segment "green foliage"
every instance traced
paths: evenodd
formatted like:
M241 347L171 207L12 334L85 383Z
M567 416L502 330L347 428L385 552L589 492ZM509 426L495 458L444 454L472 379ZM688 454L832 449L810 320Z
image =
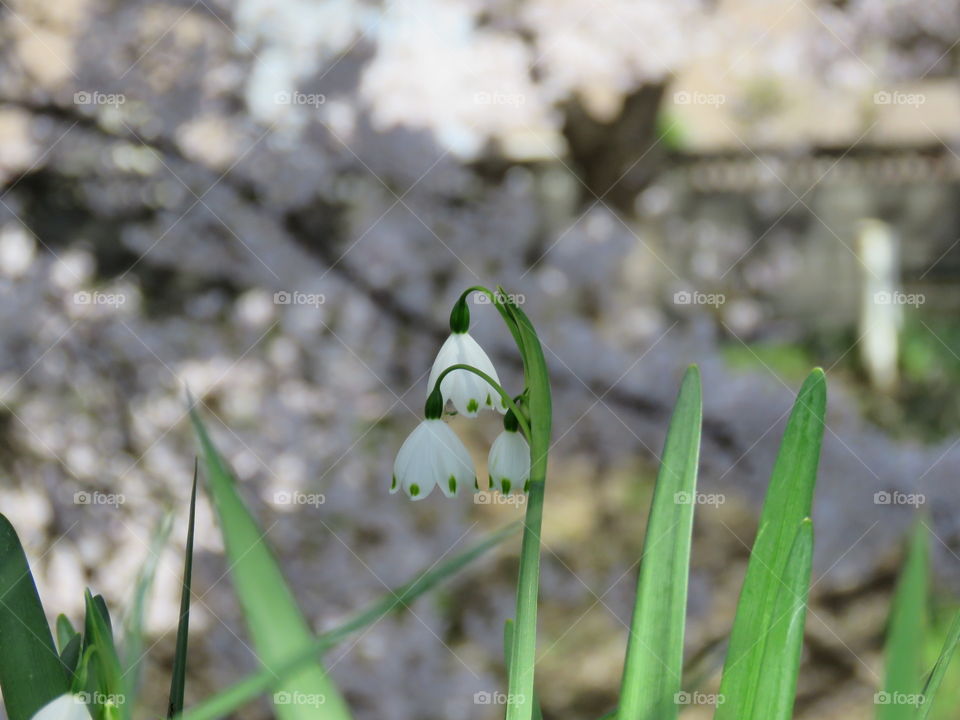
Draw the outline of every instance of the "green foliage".
M702 410L699 370L692 366L685 374L665 443L647 527L636 600L621 687L620 720L664 719L676 718L678 711L675 696L681 689L688 573L699 455Z
M301 612L268 546L264 535L237 492L234 479L219 455L196 411L191 409L191 417L203 452L210 492L221 524L231 576L251 635L253 645L263 666L275 672L284 659L312 645L313 634ZM274 708L279 720L344 720L350 716L347 706L319 663L315 661L304 665L277 686L274 696Z
M791 555L800 560L807 556L805 521L810 515L824 425L826 394L824 374L817 368L805 381L797 397L776 460L736 612L720 688L723 699L716 712L716 720L779 720L791 716L796 677L791 684L784 676L797 666L802 640L803 614L797 615L793 603L795 598L783 595L783 588L800 588L809 582L809 562L791 564ZM781 648L772 644L781 623L797 624L788 637L792 644ZM777 689L789 694L774 708L762 705Z
M0 633L0 683L8 720L27 720L43 706L69 690L68 676L55 647L34 580L18 537L6 516L0 515Z

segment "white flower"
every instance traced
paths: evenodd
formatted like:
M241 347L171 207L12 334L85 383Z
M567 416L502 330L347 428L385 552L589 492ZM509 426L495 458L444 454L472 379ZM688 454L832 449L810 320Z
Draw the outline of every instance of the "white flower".
M495 440L490 450L488 460L488 469L491 485L496 487L502 494L509 494L512 488L524 489L530 474L530 450L527 442L521 433L505 429Z
M412 500L419 500L428 496L436 484L448 498L455 495L463 484L476 485L476 475L472 459L467 449L451 428L441 419L426 419L406 438L396 457L390 493L396 493L401 487Z
M68 693L60 696L41 708L32 718L32 720L90 720L90 716L85 703L81 696Z
M467 370L458 369L445 376L441 383L441 391L444 402L451 401L459 414L475 418L481 408L494 409L502 413L506 413L506 408L498 392L488 383L477 375ZM456 364L465 364L470 365L487 374L499 384L499 378L488 356L476 341L466 332L458 333L454 332L447 339L442 346L433 365L428 383L428 394L434 389L437 379L446 368Z

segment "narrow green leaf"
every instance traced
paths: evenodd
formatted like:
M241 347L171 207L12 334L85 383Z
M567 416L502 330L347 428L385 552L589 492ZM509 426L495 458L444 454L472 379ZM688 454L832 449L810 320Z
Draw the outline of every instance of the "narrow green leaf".
M113 632L112 621L110 613L104 597L99 593L92 598L94 604L97 608L100 617L104 623L105 629L112 641L113 639Z
M798 526L811 514L812 500L823 434L826 405L825 379L822 370L816 369L808 376L798 395L788 422L772 474L734 620L720 688L724 701L717 708L714 720L780 720L756 702L763 691L761 687L769 679L764 666L771 630L776 621L777 596L783 586L789 584L788 561Z
M433 565L408 583L392 591L340 626L319 636L309 647L290 654L275 666L275 673L266 668L258 671L179 716L180 720L214 720L228 715L263 692L274 687L292 673L342 641L351 634L376 622L392 611L405 607L471 562L516 533L520 527L520 523L513 523L492 533L480 542L446 561Z
M755 707L766 709L765 716L771 718L791 718L793 709L802 650L813 554L813 523L808 517L800 525L789 553L782 585L777 593L773 613L773 620L762 663L764 670L762 682L756 688Z
M923 651L922 642L926 629L926 608L928 593L928 538L926 526L918 521L911 535L907 557L897 585L892 604L885 647L886 659L886 671L883 689L875 698L877 720L912 720L915 714L915 701L920 694L923 682Z
M71 622L65 615L61 613L57 616L56 625L57 646L62 652L72 639L73 637L78 635Z
M508 673L511 660L514 634L514 623L512 619L506 619L504 626L504 658ZM532 715L533 720L542 720L542 713L538 696L534 689Z
M528 498L521 545L519 575L516 594L516 627L511 660L508 673L508 699L506 713L506 720L530 720L533 712L533 696L536 655L536 634L540 564L540 538L552 420L552 405L549 375L542 347L532 323L511 297L499 285L497 289L506 299L505 309L515 325L518 348L523 355L524 375L530 418L530 437L531 463Z
M949 629L938 659L923 689L923 703L917 720L927 720L931 711L945 675L960 640L960 612L958 612Z
M621 686L619 720L669 720L678 716L678 708L675 696L681 690L689 563L699 457L702 408L699 370L692 365L685 373L665 442L646 531L635 605Z
M186 677L189 622L192 576L192 567L198 470L198 464L195 460L194 476L191 496L181 592L180 613L177 633L176 648L169 696L168 717L172 717L181 712L183 708Z
M237 492L234 480L213 444L198 414L191 407L191 417L204 454L210 491L221 525L231 575L260 663L275 672L280 663L288 656L311 646L314 636L301 612L259 527ZM279 720L342 720L351 716L345 702L318 662L308 663L278 686L274 695L274 708Z
M69 681L56 649L26 557L16 532L6 517L0 514L0 649L0 688L9 720L28 720L45 705L69 690Z
M79 661L82 644L82 639L79 634L75 634L67 643L60 654L60 658L63 665L67 672L69 677L73 677L76 672Z
M88 672L86 690L90 695L92 715L99 720L115 720L121 717L122 707L126 702L123 674L118 654L115 646L110 622L102 596L93 596L88 589L85 593L85 607L84 652L91 651L87 665Z
M131 719L140 685L140 669L144 653L143 628L149 595L156 573L161 553L168 540L171 528L171 516L167 513L162 519L152 537L144 563L136 581L131 609L124 624L123 641L123 678L125 682L125 701L120 709L124 718Z

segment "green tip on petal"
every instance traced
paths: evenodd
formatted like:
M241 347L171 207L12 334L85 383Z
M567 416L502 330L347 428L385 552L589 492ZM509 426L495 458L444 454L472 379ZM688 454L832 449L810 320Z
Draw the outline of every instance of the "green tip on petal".
M479 484L478 479L475 475L474 481L474 485L475 491L480 491L480 488Z
M525 481L524 485L523 490L525 493L529 492L530 483L529 479Z
M395 475L393 475L391 484L390 488L391 490L395 490L397 486L397 479Z
M479 411L479 402L475 399L471 398L467 404L467 411L472 413Z
M455 476L451 475L448 480L448 488L451 493L456 493L457 489L457 482Z
M510 494L511 487L512 485L511 481L507 478L501 478L501 492L504 494Z
M488 393L486 397L485 404L488 406L492 406L493 404L491 395Z
M420 489L418 485L414 483L410 485L409 494L410 492L411 497L416 497L420 494Z

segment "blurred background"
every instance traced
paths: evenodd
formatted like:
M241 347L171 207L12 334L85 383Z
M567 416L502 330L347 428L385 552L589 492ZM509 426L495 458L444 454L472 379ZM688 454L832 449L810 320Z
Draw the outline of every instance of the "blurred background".
M394 453L421 416L429 366L445 335L448 309L465 286L501 283L516 296L541 333L555 385L554 441L545 520L538 681L546 718L593 719L615 704L651 487L678 380L689 362L703 368L705 423L689 604L688 654L697 688L714 688L764 489L794 393L814 364L827 370L830 404L816 505L817 550L797 718L871 718L885 621L905 533L920 511L932 531L937 599L930 643L960 590L960 288L960 155L960 8L956 1L693 1L267 0L155 2L1 0L0 5L0 505L24 538L46 607L79 621L84 585L125 609L157 524L169 509L176 517L150 610L146 685L152 713L162 713L172 652L194 444L185 414L185 388L194 394L313 625L327 629L417 571L522 514L522 506L432 496L416 505L387 492ZM483 694L504 690L500 627L513 611L517 542L507 544L404 612L384 619L330 653L327 663L360 720L500 717ZM256 666L230 584L213 513L200 499L188 705ZM520 391L518 357L495 311L476 305L472 332L491 354L508 389ZM481 476L500 419L489 413L478 422L453 422L472 450ZM682 717L709 717L713 708L691 704ZM237 717L269 718L266 702Z

